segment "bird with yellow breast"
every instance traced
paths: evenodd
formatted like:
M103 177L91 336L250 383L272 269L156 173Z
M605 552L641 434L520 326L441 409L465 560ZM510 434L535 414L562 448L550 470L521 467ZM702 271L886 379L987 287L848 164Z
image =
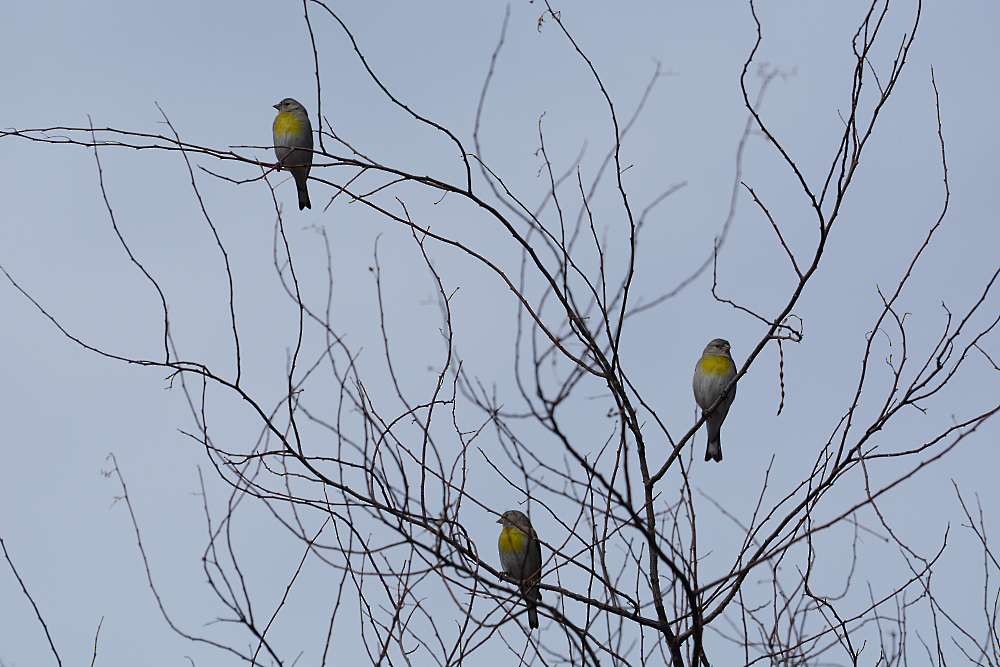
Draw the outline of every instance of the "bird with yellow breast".
M722 461L722 454L720 432L723 423L735 398L736 392L736 382L730 383L738 373L730 352L730 343L724 339L718 338L709 342L696 365L693 380L693 391L698 406L704 411L709 411L706 419L708 438L705 460Z
M307 181L313 160L313 141L311 125L305 108L295 99L287 98L272 106L279 111L273 122L273 144L280 169L289 169L296 184L299 210L311 207L307 186Z
M518 583L520 591L527 607L530 628L539 628L537 605L542 599L538 586L541 573L541 552L540 543L528 517L520 511L510 510L503 513L497 523L502 526L498 541L499 556L504 572Z

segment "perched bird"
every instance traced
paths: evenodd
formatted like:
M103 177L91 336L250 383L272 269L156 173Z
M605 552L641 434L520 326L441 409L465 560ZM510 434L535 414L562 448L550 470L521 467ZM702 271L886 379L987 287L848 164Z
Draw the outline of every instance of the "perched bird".
M541 601L541 595L538 587L541 571L541 551L540 544L527 516L516 509L504 512L497 522L503 526L497 543L502 567L506 574L518 581L521 593L526 603L530 628L538 628L537 603Z
M693 380L693 389L696 402L703 411L707 411L720 399L727 386L737 373L736 366L730 354L730 342L719 338L709 341L696 365ZM718 462L722 461L722 455L720 435L721 428L736 395L736 385L734 382L715 408L707 417L708 442L704 461L714 460Z
M279 111L273 122L273 139L275 151L280 168L286 168L291 172L297 187L299 209L311 208L307 187L307 179L313 160L313 141L311 125L305 108L295 99L287 98L272 106Z

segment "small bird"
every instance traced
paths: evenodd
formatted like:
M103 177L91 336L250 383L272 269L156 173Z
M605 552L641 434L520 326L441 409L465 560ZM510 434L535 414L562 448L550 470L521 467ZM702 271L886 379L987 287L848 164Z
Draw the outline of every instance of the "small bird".
M730 343L724 339L716 338L709 342L696 365L693 380L693 389L696 402L703 411L707 411L719 400L727 386L738 372L730 353ZM736 396L736 386L734 382L719 403L707 418L708 442L704 461L714 460L719 463L723 460L720 435L721 427Z
M305 108L295 99L287 98L272 106L279 111L273 122L273 141L279 167L289 169L296 183L299 209L311 208L307 187L307 179L313 160L313 141L311 125Z
M541 601L541 595L538 587L541 573L541 551L540 544L527 516L518 510L507 510L497 522L503 526L498 541L499 554L502 567L505 573L518 582L527 607L530 628L538 628L537 603Z

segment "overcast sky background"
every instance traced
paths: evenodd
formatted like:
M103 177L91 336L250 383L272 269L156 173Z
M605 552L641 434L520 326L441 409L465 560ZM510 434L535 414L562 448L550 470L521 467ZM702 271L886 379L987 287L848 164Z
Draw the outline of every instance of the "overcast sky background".
M218 615L199 568L205 533L196 467L208 464L202 448L177 431L192 425L181 393L166 391L164 374L112 362L73 346L14 289L0 284L0 410L5 417L0 475L0 534L43 613L66 664L88 661L95 628L104 618L98 665L226 664L219 653L178 639L163 622L148 590L125 508L113 503L118 487L102 474L113 451L128 481L156 576L172 615L195 632ZM794 486L850 401L868 328L879 310L876 286L891 287L940 211L942 187L929 67L939 82L953 196L950 214L900 305L911 314L911 347L925 353L941 334L944 301L956 313L977 299L1000 257L996 65L1000 60L1000 4L983 1L926 3L913 54L865 157L822 268L796 312L805 320L805 341L786 348L787 409L777 418L776 357L770 348L745 379L722 436L727 460L720 466L695 466L695 484L728 507L743 509L753 501L772 453L778 491ZM0 27L0 127L107 126L162 134L157 101L186 141L219 147L269 144L272 104L289 95L315 109L313 63L300 2L96 2L13 3ZM601 74L622 115L633 109L658 59L667 72L623 150L626 187L641 205L673 183L687 184L653 215L643 241L635 296L648 299L688 274L708 253L728 208L736 145L746 119L738 77L755 35L747 3L581 2L560 5L564 19ZM98 188L92 153L80 148L44 146L7 138L0 141L5 216L0 229L0 263L76 335L122 355L157 356L159 303L116 243ZM325 225L334 245L336 324L357 348L373 387L386 392L370 267L377 234L406 387L427 393L441 349L434 290L407 231L340 201L323 214L330 191L312 183L312 211L294 211L294 186L280 185L292 246L314 303L324 294L323 253L309 225ZM181 355L230 373L233 361L224 276L179 155L109 149L101 152L108 193L124 234L165 287ZM513 189L535 202L546 186L539 174L537 122L543 111L549 155L565 167L588 140L584 174L593 174L611 136L603 99L555 25L537 26L539 3L513 2L507 40L483 121L483 152ZM406 104L454 130L469 145L478 95L504 13L503 3L336 2L378 74ZM863 2L761 2L765 39L758 58L792 74L774 82L764 105L765 117L815 183L835 149L853 67L850 45ZM282 397L287 349L294 344L295 318L271 266L273 213L268 192L259 185L234 186L201 174L198 182L233 262L247 386L268 404ZM960 522L951 479L981 498L990 530L997 530L997 425L993 424L884 502L896 525L917 548L933 552L951 522L943 600L980 630L981 554ZM693 416L689 371L707 339L725 336L739 362L762 333L759 323L712 300L708 275L681 296L630 325L624 359L638 386L681 432ZM453 147L384 102L331 20L313 15L323 74L323 112L361 151L416 172L456 181L463 175ZM509 391L513 300L493 276L444 248L431 249L455 298L457 341L470 372ZM768 314L784 303L792 275L759 212L742 196L719 270L723 292ZM749 145L743 177L768 200L794 248L811 248L815 224L793 181L761 140ZM998 375L979 357L928 415L911 414L878 441L890 448L997 401ZM44 637L10 571L0 566L0 661L21 667L50 663ZM327 593L320 568L274 632L280 646L302 645L301 665L319 664ZM516 267L517 251L481 215L415 196L418 219L469 240ZM274 525L262 514L239 534L252 571L278 562L282 573L299 552L272 541ZM864 577L887 584L906 575L899 557L872 540ZM213 419L235 447L258 429L247 413L222 400ZM884 70L913 13L900 1L876 59ZM596 427L595 448L611 433L603 413L581 400L573 420L582 437ZM484 555L493 553L494 525L486 514L465 518ZM599 219L621 238L621 217L606 190L593 203ZM511 490L483 471L481 498L494 489L498 510L518 503ZM349 613L333 641L345 657L360 649ZM285 583L257 578L266 610ZM199 159L195 162L246 179L251 168ZM725 520L705 509L703 534L717 522L721 549ZM535 525L544 535L556 525L540 514ZM832 560L844 557L833 539L826 547ZM997 312L995 294L977 323ZM1000 358L995 332L983 346ZM708 638L718 657L728 655L717 638ZM217 499L225 490L207 473ZM889 377L878 367L874 385Z

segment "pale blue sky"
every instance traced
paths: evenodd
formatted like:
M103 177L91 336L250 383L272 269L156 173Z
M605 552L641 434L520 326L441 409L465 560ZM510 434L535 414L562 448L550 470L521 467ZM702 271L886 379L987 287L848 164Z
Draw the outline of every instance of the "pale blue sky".
M112 451L126 475L157 580L172 615L190 629L245 641L207 624L219 614L198 563L205 538L196 466L203 467L218 501L226 490L212 475L203 450L178 431L192 428L181 393L165 391L164 373L116 364L73 346L5 282L0 287L0 402L5 423L0 471L0 533L45 616L65 664L88 662L95 628L104 618L98 665L228 664L220 653L182 641L163 623L147 588L125 509L113 503L118 487L101 474ZM805 319L805 342L786 348L787 409L776 418L775 352L768 349L744 381L723 435L727 461L720 467L696 466L695 485L741 512L753 501L772 453L776 491L794 486L850 401L867 330L880 308L876 286L892 286L940 210L941 188L930 66L939 84L953 195L949 217L900 304L910 315L912 349L925 350L940 336L943 301L956 312L968 307L996 268L1000 244L995 82L1000 4L927 2L912 57L865 157L823 265L796 312ZM313 64L300 2L151 2L12 3L0 28L0 128L95 125L164 133L154 102L160 103L186 141L215 146L269 144L273 103L289 95L315 107ZM736 144L745 121L738 75L755 37L747 3L566 2L562 16L593 60L623 115L634 106L658 59L670 76L661 81L623 152L628 191L641 204L672 183L688 182L652 219L643 241L636 295L649 298L684 276L706 256L728 207ZM92 154L82 148L0 140L5 215L0 230L0 263L76 335L126 355L157 355L159 305L117 244L100 197ZM279 188L294 251L307 279L306 298L322 299L322 252L307 225L325 225L334 245L336 323L362 353L373 387L386 392L369 264L378 233L406 386L426 391L433 378L425 369L441 356L434 291L408 233L342 201L322 213L330 191L312 184L313 211L293 211L294 188L288 181ZM233 366L224 274L177 154L104 150L107 189L123 232L164 285L181 354L227 372ZM539 3L512 3L510 26L483 122L484 153L513 189L534 202L542 192L536 123L543 112L549 155L564 166L588 140L584 172L592 174L610 138L605 108L587 73L553 24L536 29ZM374 67L403 101L470 141L477 98L504 12L503 3L345 1L336 3ZM818 179L835 147L851 79L850 39L863 10L862 2L761 2L765 40L757 59L795 74L772 83L764 115L811 179ZM235 186L199 174L199 185L233 261L248 387L269 403L282 397L287 348L294 343L295 319L271 266L273 209L260 185ZM951 522L950 550L942 562L942 603L982 624L969 600L980 594L981 556L961 523L950 480L997 508L997 424L993 424L882 504L914 546L932 551ZM661 309L639 317L627 332L624 359L637 385L680 432L691 418L690 367L707 339L724 334L739 362L760 335L760 324L712 300L710 276ZM336 25L316 14L326 115L363 153L450 181L462 175L453 147L387 104L370 82ZM509 391L512 300L492 276L439 246L431 252L453 290L459 349L472 373ZM744 195L719 267L723 293L769 313L783 303L791 274L764 220ZM760 140L749 146L743 177L767 198L795 249L811 245L816 227L786 171ZM291 660L299 643L303 665L318 664L333 576L314 566L309 584L272 632ZM979 359L928 416L910 415L879 440L892 449L954 416L997 403L999 377ZM0 569L0 661L21 667L51 663L43 635L7 568ZM294 544L282 544L264 511L248 511L238 535L267 611L286 582L263 576L276 562L284 573L300 555ZM415 195L420 219L486 248L516 267L516 250L483 217ZM213 416L226 443L241 447L259 427L245 410L220 401ZM863 576L877 585L906 575L899 557L871 539ZM572 419L580 437L607 437L610 424L581 400ZM724 519L705 508L702 534L723 553L733 538ZM886 65L912 11L901 1L876 62ZM494 523L467 518L482 554L493 553ZM346 656L360 650L348 613L334 643ZM621 233L611 192L595 199L596 214ZM481 473L498 506L518 501L492 475ZM241 179L254 175L248 167L194 160ZM825 552L835 563L844 545L831 536ZM557 525L540 514L535 523L545 535ZM729 650L708 636L720 665ZM996 332L983 345L1000 359Z

